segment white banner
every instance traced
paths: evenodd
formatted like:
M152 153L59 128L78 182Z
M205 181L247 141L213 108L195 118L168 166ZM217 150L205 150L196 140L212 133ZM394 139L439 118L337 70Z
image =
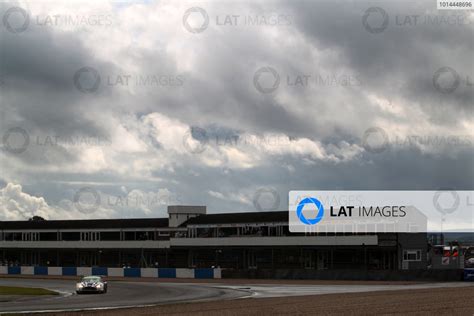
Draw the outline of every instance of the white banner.
M474 191L454 191L447 190L443 191L289 191L289 228L291 232L320 233L365 233L388 232L474 232Z

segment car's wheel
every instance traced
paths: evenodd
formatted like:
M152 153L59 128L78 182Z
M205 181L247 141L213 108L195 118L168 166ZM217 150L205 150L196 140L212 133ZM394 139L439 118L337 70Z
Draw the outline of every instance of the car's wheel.
M76 291L76 294L81 294L81 292L80 291Z

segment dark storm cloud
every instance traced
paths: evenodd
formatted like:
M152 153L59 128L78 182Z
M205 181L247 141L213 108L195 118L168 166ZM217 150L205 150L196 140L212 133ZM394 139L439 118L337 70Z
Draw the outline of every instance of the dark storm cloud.
M110 69L111 65L97 59L92 51L86 48L80 38L73 33L55 31L49 28L41 27L31 23L27 29L19 34L8 32L4 27L0 31L0 41L2 45L0 52L1 71L4 83L2 87L2 103L5 110L5 115L11 115L7 120L11 121L13 116L18 115L32 128L55 131L61 135L69 135L86 131L100 134L99 124L87 119L85 114L94 104L94 100L80 93L74 85L73 79L76 71L82 67L90 65L105 72ZM4 2L1 9L7 9L8 5Z
M4 84L0 88L2 99L2 125L1 132L3 136L9 129L18 127L24 130L30 138L29 149L22 155L9 155L12 159L21 160L28 164L35 165L46 165L51 164L59 166L66 162L72 162L78 158L60 146L37 146L58 138L67 139L83 137L107 137L107 131L103 129L100 122L94 120L94 112L100 112L100 107L107 106L103 102L82 93L74 86L73 78L76 71L86 65L93 65L98 69L104 70L111 69L110 65L95 58L93 54L75 34L64 32L55 32L50 29L30 24L26 30L19 34L9 32L4 27L0 31L0 67ZM8 7L4 2L2 9Z
M444 124L440 118L453 122L466 116L472 117L472 101L474 97L474 90L472 86L473 67L471 54L474 48L474 21L467 11L452 12L432 10L432 4L427 2L389 1L374 3L359 2L345 5L341 7L340 2L326 1L311 2L301 1L287 6L299 18L295 19L298 29L321 47L339 52L344 60L361 75L368 91L378 92L388 98L404 97L411 102L419 102L426 112L440 124ZM461 80L459 88L448 96L444 96L437 91L433 85L433 76L438 69L445 66L451 67L460 74ZM362 21L365 11L372 7L380 7L387 13L389 21L386 29L378 34L369 33L364 27ZM439 107L444 105L438 100L443 97L450 105L451 113L439 112ZM375 19L371 23L378 26L380 22Z
M204 6L213 21L201 34L191 34L182 27L182 9L172 18L170 24L158 27L151 18L140 32L135 32L133 15L103 37L88 36L75 30L65 32L32 25L25 31L18 35L0 28L0 55L2 131L19 125L30 134L33 144L22 154L2 153L2 182L21 181L25 192L33 192L55 203L71 197L84 185L109 194L118 194L122 186L149 191L165 188L181 194L183 204L203 204L216 211L256 210L252 200L260 187L277 191L280 199L279 209L286 209L288 191L298 189L436 190L441 187L473 189L472 146L445 148L433 146L427 151L401 146L376 154L362 150L362 139L365 129L380 125L392 139L395 131L407 129L416 134L420 126L429 127L428 133L444 133L452 128L454 134L469 132L459 126L459 122L472 119L473 90L466 78L472 78L473 25L397 25L397 19L416 14L424 16L445 15L449 13L427 10L433 8L433 2L375 2L388 13L389 21L386 29L377 34L367 31L362 21L365 12L374 2L310 1L220 5L215 3ZM274 12L291 15L291 24L284 27L224 27L215 25L215 14L251 13ZM321 157L295 143L270 153L262 146L239 147L231 142L252 133L262 138L265 133L280 133L295 139L307 139L321 145ZM171 146L161 137L174 128L202 127L210 138L230 139L231 144L212 146L197 154L184 151L182 139L178 137ZM73 147L35 146L35 137L55 136L117 136L110 147ZM433 84L433 75L444 66L453 68L460 77L459 86L451 93L439 92ZM100 84L81 92L73 82L74 74L83 67L93 67L101 78ZM309 86L294 86L295 79L305 77L344 75L356 79L354 84L310 82ZM279 80L271 92L261 92L255 82L258 69L276 70ZM132 80L156 74L167 79L158 85L116 85L110 84L132 75ZM157 14L160 21L169 21L153 3L148 10L134 12L141 17ZM389 111L373 100L372 96L395 103L396 108ZM412 118L418 106L423 111L419 118ZM152 118L153 113L163 114L167 119ZM103 30L95 29L90 34L103 35ZM341 158L345 152L355 152L348 158ZM130 46L119 45L131 38ZM137 136L137 144L129 135ZM121 10L134 9L132 5Z

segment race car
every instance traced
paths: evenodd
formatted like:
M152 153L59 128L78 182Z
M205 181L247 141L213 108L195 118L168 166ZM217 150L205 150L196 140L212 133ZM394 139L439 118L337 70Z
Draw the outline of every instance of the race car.
M107 292L107 282L100 276L85 276L77 283L76 284L76 294L91 293L99 293L103 294Z

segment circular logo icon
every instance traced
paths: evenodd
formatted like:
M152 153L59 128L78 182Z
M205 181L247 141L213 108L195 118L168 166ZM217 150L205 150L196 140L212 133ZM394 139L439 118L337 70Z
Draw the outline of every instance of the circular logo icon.
M365 29L369 32L373 34L377 34L382 32L387 28L389 21L389 17L385 10L379 7L371 7L366 10L364 16L363 14L362 22ZM382 19L382 23L377 23L377 25L375 25L374 21L370 22L369 23L369 18L372 14L372 18L376 17L378 19L380 16Z
M73 201L76 209L83 213L90 213L94 212L98 208L101 203L101 199L99 193L95 189L88 187L84 187L77 191L74 196Z
M318 199L310 197L306 197L308 198L305 198L298 204L296 213L298 217L301 222L307 225L314 225L320 222L322 219L324 215L324 208L322 204ZM315 218L309 219L303 214L303 210L306 204L311 204L315 205L315 206L318 211L318 212Z
M270 67L263 67L259 69L258 69L254 75L253 82L254 85L256 89L260 92L265 94L274 92L279 86L280 84L280 77L278 73L274 68ZM266 74L270 74L273 78L273 84L270 86L263 85L261 76Z
M5 134L3 136L3 145L6 151L11 152L9 153L19 154L25 151L27 148L30 142L30 138L28 133L23 129L19 127L15 127L7 130ZM12 144L13 142L10 138L15 135L21 135L19 136L23 138L23 140L20 145L16 144L14 145Z
M253 202L254 206L258 211L262 211L277 210L280 205L280 199L279 195L277 191L271 188L259 188L255 193L253 198Z
M436 71L433 77L433 85L437 91L446 94L454 92L460 84L460 77L458 73L453 69L449 67L442 67ZM448 77L449 83L445 82Z
M18 7L13 7L8 9L5 13L3 17L3 23L5 27L9 32L14 33L20 33L24 31L28 28L30 21L30 17L28 13L25 9ZM14 26L14 24L10 19L12 15L18 15L18 14L22 16L23 24L19 26Z
M73 78L73 82L75 87L80 91L84 93L91 93L96 92L101 82L101 78L97 70L91 67L84 67L76 71Z
M458 208L460 204L460 197L458 193L456 191L452 190L442 190L440 191L436 191L433 197L433 204L438 212L439 212L444 215L454 213ZM440 200L441 196L444 196L442 195L447 196L445 195L450 195L449 199L452 199L452 204L448 207L441 205Z
M206 148L208 142L208 138L206 130L202 128L196 127L192 127L190 131L186 132L183 138L183 145L185 149L189 152L193 154L198 154L203 152Z
M389 141L387 133L381 128L377 127L373 127L368 129L364 132L364 134L362 140L362 145L366 151L373 153L380 153L384 151L388 148L389 144ZM376 138L382 139L382 140L381 144L374 146L374 145L370 143L369 139L373 139Z
M209 17L206 11L203 9L199 7L192 7L185 11L184 15L183 16L183 25L185 29L192 33L200 33L207 29L207 28L209 24ZM204 21L203 21L202 25L198 27L194 27L190 25L188 20L190 15L194 13L199 13L202 17Z

